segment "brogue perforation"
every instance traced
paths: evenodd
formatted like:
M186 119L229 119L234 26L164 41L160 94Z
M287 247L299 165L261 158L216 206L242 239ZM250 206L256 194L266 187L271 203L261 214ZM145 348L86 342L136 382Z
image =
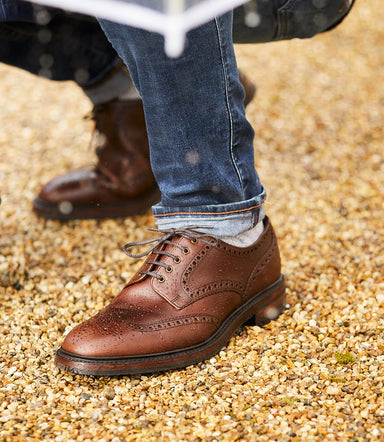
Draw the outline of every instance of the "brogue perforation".
M244 249L225 244L216 238L207 236L201 241L210 241L209 247L203 243L191 243L190 252L172 272L167 274L166 282L161 283L148 272L166 272L165 268L176 251L185 245L192 235L199 235L187 229L168 231L154 244L143 268L150 269L143 275L135 276L114 300L98 314L70 332L57 353L55 360L57 366L76 373L98 375L134 374L149 373L183 367L209 358L218 353L240 326L252 319L256 325L262 325L277 317L285 308L285 286L276 239L272 228L267 217L264 221L264 232L255 244ZM154 251L162 248L161 256Z

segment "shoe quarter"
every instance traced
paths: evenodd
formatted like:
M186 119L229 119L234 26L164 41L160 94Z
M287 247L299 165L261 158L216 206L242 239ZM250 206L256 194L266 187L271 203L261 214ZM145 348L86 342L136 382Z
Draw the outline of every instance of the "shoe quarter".
M221 241L216 245L207 244L200 240L198 245L196 245L191 248L190 258L183 257L183 265L179 269L175 268L171 277L166 277L166 281L162 283L155 279L152 282L152 288L175 308L180 310L204 298L221 292L232 293L236 299L235 303L240 302L242 296L245 292L247 281L247 275L249 275L249 269L244 268L244 262L248 262L249 254L239 252L239 249L224 245Z

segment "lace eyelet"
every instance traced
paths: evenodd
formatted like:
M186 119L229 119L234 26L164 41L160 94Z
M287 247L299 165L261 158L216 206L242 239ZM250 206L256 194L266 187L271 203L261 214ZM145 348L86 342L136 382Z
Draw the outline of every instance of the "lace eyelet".
M181 263L181 258L179 257L175 257L174 260L175 263L177 264Z
M190 240L192 244L195 244L199 241L195 238L193 238Z
M162 277L158 278L158 280L160 283L164 283L166 279L164 276L160 276Z
M166 272L171 273L173 271L173 267L172 266L168 266L166 269Z
M186 247L186 248L183 249L183 253L186 255L190 253L190 249Z

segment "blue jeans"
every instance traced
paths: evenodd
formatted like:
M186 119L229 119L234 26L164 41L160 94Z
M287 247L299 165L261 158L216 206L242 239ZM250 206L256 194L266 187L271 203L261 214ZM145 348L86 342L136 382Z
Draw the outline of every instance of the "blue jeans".
M232 13L228 13L188 33L186 47L181 57L177 59L168 58L164 52L164 39L157 34L103 20L99 22L116 51L126 64L143 101L150 146L151 165L162 195L161 202L152 208L159 228L195 225L211 227L210 232L219 235L235 235L252 227L263 217L262 205L265 199L265 193L254 167L253 130L246 118L243 104L244 90L239 80L232 40Z

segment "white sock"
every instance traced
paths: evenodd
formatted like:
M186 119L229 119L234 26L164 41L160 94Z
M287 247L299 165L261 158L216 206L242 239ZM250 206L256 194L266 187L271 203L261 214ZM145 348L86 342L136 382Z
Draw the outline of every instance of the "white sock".
M261 221L250 229L238 235L234 236L226 236L220 237L221 240L231 245L238 247L248 247L256 242L263 232L264 228L263 221Z

